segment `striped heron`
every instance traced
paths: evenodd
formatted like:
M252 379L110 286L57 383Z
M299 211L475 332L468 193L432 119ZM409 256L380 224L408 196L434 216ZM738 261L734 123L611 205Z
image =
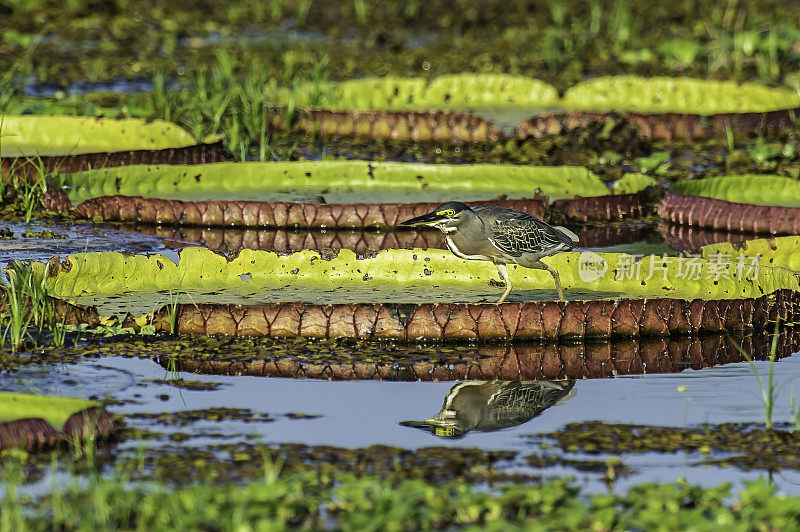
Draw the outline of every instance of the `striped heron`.
M553 276L560 300L565 300L557 270L542 262L541 258L572 249L579 238L572 231L560 226L552 226L525 212L494 206L479 206L472 208L461 202L449 202L439 206L432 212L401 222L398 226L405 227L429 226L444 232L448 249L461 259L493 261L506 284L505 291L497 303L503 303L513 288L507 269L507 264L516 264L530 268L547 270Z

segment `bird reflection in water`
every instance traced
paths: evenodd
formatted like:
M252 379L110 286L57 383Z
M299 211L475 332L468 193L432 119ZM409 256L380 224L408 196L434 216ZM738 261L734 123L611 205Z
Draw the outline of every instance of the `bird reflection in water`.
M422 421L402 421L401 425L423 429L441 437L460 437L471 431L489 432L520 425L536 417L549 407L562 403L575 395L574 380L561 381L467 381L459 383L452 387L444 399L444 403L439 413L433 417Z

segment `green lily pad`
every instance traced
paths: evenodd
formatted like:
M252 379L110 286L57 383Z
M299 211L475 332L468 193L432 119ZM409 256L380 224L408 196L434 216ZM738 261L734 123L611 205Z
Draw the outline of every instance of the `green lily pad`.
M659 184L658 181L650 176L640 173L626 173L623 177L615 181L610 188L614 194L633 194L641 191L651 186L655 186Z
M439 110L462 110L496 108L549 108L558 102L558 92L554 87L542 81L528 77L503 74L457 74L437 77L430 81L423 78L402 78L394 77L358 79L320 84L308 84L300 86L294 93L284 92L282 96L286 104L293 98L296 106L322 108L334 110L379 110L410 111L434 109Z
M0 156L5 157L38 156L52 156L142 150L154 150L185 147L196 144L196 140L185 130L174 124L162 120L146 121L142 119L115 119L69 116L40 116L26 115L22 116L2 115L0 119Z
M784 268L796 272L800 272L800 236L787 236L765 239L750 240L742 243L722 243L703 246L701 255L705 258L717 256L729 257L733 260L741 260L740 258L752 258L759 257L760 264L767 266Z
M36 418L42 418L57 430L62 430L66 422L73 414L92 407L102 406L99 402L76 398L0 392L0 423Z
M785 88L770 88L759 84L684 78L621 76L608 76L582 82L567 90L560 104L565 108L578 110L635 112L651 114L656 113L680 113L706 115L725 113L758 113L784 109L800 108L800 96L796 91Z
M63 181L71 201L76 204L95 197L119 195L182 200L220 200L297 201L339 203L442 202L457 199L464 201L490 200L502 195L510 199L534 197L537 190L553 199L570 198L576 195L597 196L608 194L608 188L598 177L582 167L541 167L514 165L433 165L412 163L351 161L298 161L294 162L244 163L217 163L198 166L132 166L108 168L64 175Z
M188 248L180 252L178 265L163 255L125 255L113 252L85 253L70 256L57 274L47 279L51 294L74 303L97 306L102 315L149 313L170 302L259 304L280 301L308 301L323 304L361 302L401 303L494 301L503 290L489 283L499 279L495 266L491 262L462 260L445 250L385 250L367 258L359 258L353 251L341 250L336 257L322 258L319 252L309 250L283 255L265 251L243 250L236 259L229 260L204 248ZM638 258L620 253L584 253L570 252L543 259L559 271L566 292L571 299L597 299L625 297L698 299L725 299L758 297L782 288L799 289L798 280L790 271L777 268L748 268L737 270L737 263L691 258L648 256ZM508 266L515 292L535 299L537 293L546 292L551 299L554 292L553 280L547 271Z
M772 206L800 207L800 181L789 178L772 175L741 175L737 176L718 177L692 180L686 180L673 184L671 190L683 194L701 196L738 203Z

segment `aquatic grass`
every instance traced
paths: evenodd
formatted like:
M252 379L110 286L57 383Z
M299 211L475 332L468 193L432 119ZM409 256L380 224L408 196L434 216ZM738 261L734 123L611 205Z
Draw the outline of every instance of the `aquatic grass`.
M7 307L9 321L2 333L3 339L8 338L12 352L17 352L27 339L29 327L33 319L33 314L30 310L30 303L28 295L24 289L25 281L20 275L13 270L6 270L6 275L0 275L0 287L3 293L3 302Z
M272 149L267 129L267 124L272 107L278 100L279 87L288 87L290 91L289 105L284 107L284 122L291 124L297 111L292 95L298 86L311 84L316 87L327 81L329 57L325 54L318 57L290 50L283 53L281 70L278 76L266 69L248 69L241 73L234 58L223 48L215 54L216 61L209 65L202 65L195 70L184 87L168 83L162 71L153 80L153 90L139 98L123 108L127 115L149 118L163 118L177 122L186 127L198 141L221 137L225 139L228 150L240 161L255 159L266 162Z
M44 198L47 192L48 183L56 179L59 174L62 162L60 161L53 170L48 170L41 156L27 157L25 163L34 169L38 177L31 177L19 179L21 186L21 190L18 185L18 195L22 200L23 208L25 212L26 223L29 223L32 218L35 210L44 209ZM18 176L15 173L15 182Z
M84 463L59 468L55 456L51 461L53 486L34 496L24 490L28 478L20 457L5 458L2 475L5 489L0 520L0 531L91 530L128 529L159 531L177 529L228 530L307 529L370 530L455 529L474 526L496 530L534 527L538 529L585 530L715 529L736 526L746 529L792 529L800 515L800 496L777 496L775 487L764 481L750 483L736 496L732 496L729 485L705 488L678 483L641 485L629 489L625 494L610 493L585 496L569 480L547 481L541 484L510 485L486 491L462 480L440 483L417 479L400 480L365 474L361 476L313 472L283 473L280 460L265 460L263 479L243 484L203 482L175 486L157 480L145 483L131 481L134 464L116 467L111 474L101 474Z
M58 348L64 345L68 328L66 322L67 312L59 319L55 304L49 295L44 274L36 271L31 264L14 262L7 267L4 275L0 275L0 299L7 310L7 323L2 330L3 346L6 338L9 340L12 352L17 352L29 338L37 345L42 345L46 332L50 332L51 340ZM31 329L35 331L35 335L31 336ZM6 320L0 320L1 325Z
M22 83L19 82L20 74L28 72L31 67L31 58L35 51L46 35L46 28L34 35L24 47L22 52L11 65L10 68L6 69L0 76L0 113L5 113L14 101L22 87Z
M167 306L170 329L170 334L176 334L178 327L178 311L180 300L180 292L176 292L170 291L167 301Z
M776 397L780 391L788 382L783 383L780 387L775 388L774 370L774 366L776 358L778 337L780 328L780 320L776 321L770 349L768 374L765 382L752 357L728 334L728 337L733 346L742 354L751 368L757 380L760 389L764 411L764 422L766 430L770 430L774 427L773 414Z
M356 21L360 24L364 24L367 22L369 11L369 3L365 0L353 0L354 13Z
M302 26L305 25L312 4L312 0L299 0L295 3L296 7L295 16L298 24Z
M795 397L793 390L790 399L790 422L793 426L794 432L800 432L800 401L797 401Z

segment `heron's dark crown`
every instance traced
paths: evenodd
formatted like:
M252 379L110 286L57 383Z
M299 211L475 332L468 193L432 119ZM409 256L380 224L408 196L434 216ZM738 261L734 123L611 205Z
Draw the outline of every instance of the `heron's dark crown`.
M448 214L451 216L460 212L465 211L469 211L473 210L466 204L459 202L453 201L442 204L433 211L437 214L449 211L454 211Z

